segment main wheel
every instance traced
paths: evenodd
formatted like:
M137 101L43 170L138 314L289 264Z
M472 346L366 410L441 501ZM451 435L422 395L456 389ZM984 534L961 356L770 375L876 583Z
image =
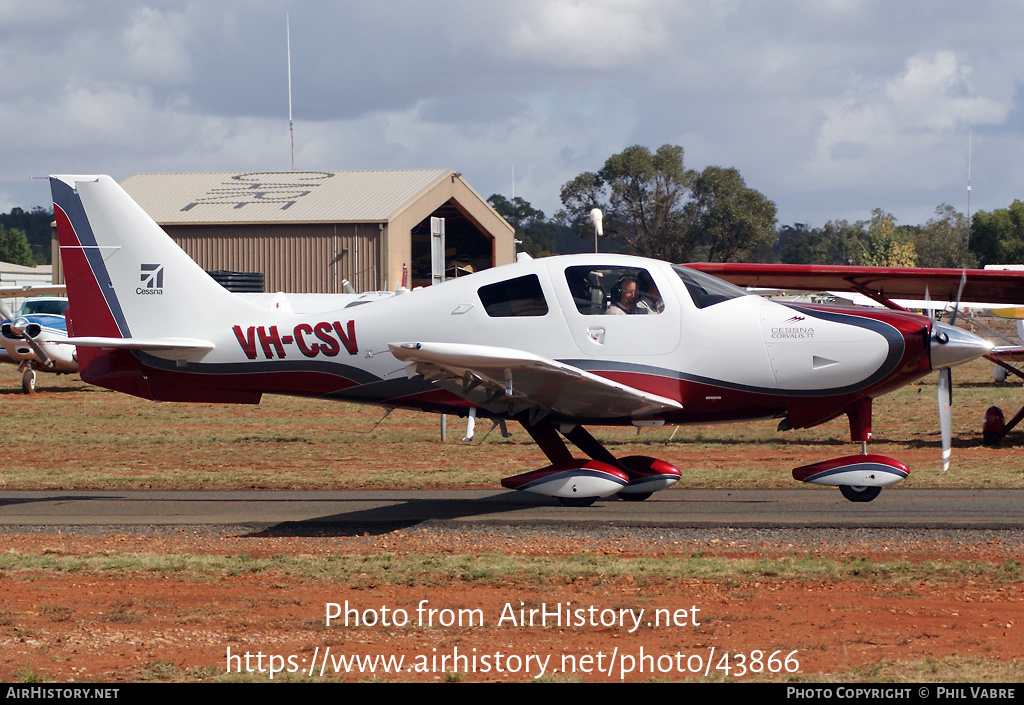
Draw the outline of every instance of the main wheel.
M1000 433L987 431L983 431L983 444L987 447L996 448L1000 446L1004 435Z
M840 485L839 488L844 497L848 500L854 502L869 502L875 499L881 493L881 488L873 486L854 486Z
M616 495L621 501L634 502L641 502L651 497L654 493L632 493L620 492Z
M568 507L588 507L594 504L599 497L558 497L559 502Z
M36 387L36 372L32 369L28 369L23 374L22 383L24 392L27 394L34 394Z

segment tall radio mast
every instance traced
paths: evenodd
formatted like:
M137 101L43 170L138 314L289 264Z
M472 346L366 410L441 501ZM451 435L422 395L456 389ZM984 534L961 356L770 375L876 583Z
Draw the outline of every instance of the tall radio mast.
M972 156L973 128L969 132L968 172L967 173L967 214L968 232L970 232L971 204L971 178Z
M290 48L290 22L289 15L286 11L286 31L287 53L288 91L289 130L291 143L291 170L295 171L294 146L294 136L292 114L292 100L291 77Z

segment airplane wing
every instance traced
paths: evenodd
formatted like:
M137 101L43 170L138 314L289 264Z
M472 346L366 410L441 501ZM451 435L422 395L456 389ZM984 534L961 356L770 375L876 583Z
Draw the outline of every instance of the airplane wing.
M565 417L591 419L633 417L638 419L649 418L661 412L683 408L678 402L611 381L575 367L520 350L467 344L431 343L388 344L394 356L405 363L408 377L418 376L439 385L493 413L513 415L529 410L532 422L552 413Z
M1010 363L1024 361L1024 347L1018 346L999 346L994 348L986 357L1001 360Z
M62 296L66 295L66 285L44 285L26 284L18 286L0 287L0 298L58 295Z
M812 291L853 291L868 295L875 294L888 299L925 299L926 293L933 300L956 301L971 301L1013 305L1024 303L1024 271L922 268L766 264L744 263L691 263L686 266L712 275L740 286L790 289ZM962 294L958 297L961 279L966 274L966 281Z

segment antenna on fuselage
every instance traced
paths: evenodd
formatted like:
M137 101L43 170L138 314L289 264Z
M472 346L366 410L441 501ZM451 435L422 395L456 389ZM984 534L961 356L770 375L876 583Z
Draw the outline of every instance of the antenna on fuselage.
M522 244L522 240L518 239L517 237L519 233L518 222L518 216L515 198L515 168L513 163L512 168L512 194L511 203L512 207L513 247L514 260L518 262L518 245Z
M603 235L603 214L600 208L593 208L590 212L590 219L594 226L594 231L595 253L598 253L598 237Z

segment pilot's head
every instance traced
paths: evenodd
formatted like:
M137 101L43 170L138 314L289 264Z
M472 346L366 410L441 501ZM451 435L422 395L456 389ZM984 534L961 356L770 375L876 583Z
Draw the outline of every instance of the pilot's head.
M630 310L635 307L639 299L639 283L637 277L633 275L624 275L619 280L616 286L618 294L617 303L628 310Z

